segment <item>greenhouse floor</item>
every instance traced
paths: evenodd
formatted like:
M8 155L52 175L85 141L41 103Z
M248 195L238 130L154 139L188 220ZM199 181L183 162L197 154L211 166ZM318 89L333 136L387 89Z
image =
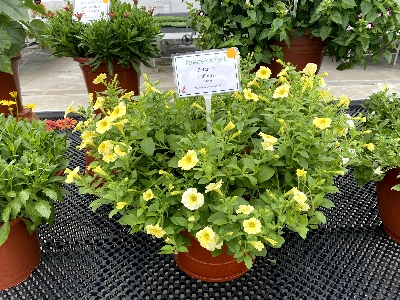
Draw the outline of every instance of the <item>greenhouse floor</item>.
M35 111L64 111L73 100L76 105L88 106L87 91L79 65L70 58L49 59L50 51L34 45L24 48L22 58L19 62L19 71L22 94L23 104L34 103L38 106ZM377 63L368 65L365 71L359 64L350 70L336 71L337 62L332 62L330 58L325 57L321 67L320 73L329 72L325 80L333 95L338 96L344 94L353 100L359 100L367 98L376 87L378 83L386 82L392 85L396 91L400 91L400 63L393 67L383 58ZM146 73L151 80L160 82L158 88L162 90L175 89L174 77L170 57L171 53L193 51L192 45L185 46L179 43L178 39L176 43L171 43L161 59L157 59L151 64L156 66L156 71L142 66L142 73ZM143 75L140 80L143 82Z
M75 185L67 185L70 194L64 202L56 205L56 221L54 227L40 226L39 233L42 255L40 265L27 280L15 287L0 292L0 299L14 300L29 299L114 299L118 300L143 299L194 299L198 300L303 299L400 299L400 245L387 236L382 227L376 203L375 184L371 183L359 188L349 174L336 178L336 185L341 193L327 196L334 202L335 207L325 211L328 224L309 232L305 240L292 232L286 232L284 246L279 249L269 249L266 257L257 257L252 269L238 279L223 283L207 283L189 277L178 268L172 255L157 254L163 243L145 234L129 234L129 228L122 226L114 219L109 219L107 207L93 212L87 206L94 200L93 196L79 195ZM75 146L81 143L77 132L68 134L71 141L70 153L74 155L69 167L85 167L84 150L77 150ZM59 118L64 112L38 113L41 118ZM350 107L349 113L353 115L360 111L359 106Z

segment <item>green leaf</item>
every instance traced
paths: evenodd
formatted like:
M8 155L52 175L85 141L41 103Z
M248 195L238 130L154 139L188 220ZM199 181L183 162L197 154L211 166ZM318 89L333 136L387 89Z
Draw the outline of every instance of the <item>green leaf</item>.
M220 212L217 212L213 214L207 219L207 221L216 225L223 225L227 223L228 223L228 219L226 215L224 213Z
M318 219L319 221L320 219L321 223L326 224L326 219L325 215L321 212L320 211L316 211L315 214L315 215Z
M299 226L295 228L295 231L304 239L305 239L308 231L308 228L304 226Z
M181 217L179 217L171 216L171 220L174 224L179 225L185 227L186 227L188 222L185 218Z
M261 165L259 166L260 170L255 174L256 180L257 178L258 183L261 183L269 179L274 175L275 171L274 169L266 165Z
M152 156L153 156L155 149L155 144L152 138L151 137L147 137L147 138L141 141L140 144L140 145L142 149L147 155Z
M4 223L0 229L0 246L7 240L10 230L10 225L8 221L6 222L4 222Z
M165 141L165 138L164 129L161 129L155 133L155 137L158 141L163 142Z
M397 191L400 191L400 184L398 184L394 186L390 189Z
M250 256L246 255L245 257L244 255L244 260L245 264L248 269L252 269L251 268L253 265L253 260Z
M43 193L49 198L53 200L57 200L57 195L56 191L53 190L48 188L43 188Z
M34 207L37 212L43 217L47 219L50 217L51 213L51 211L52 207L50 203L44 200L40 200L40 201L34 203Z
M21 21L29 21L29 15L27 7L25 6L23 2L18 0L3 0L1 1L0 2L0 12L4 13L9 16L12 20Z

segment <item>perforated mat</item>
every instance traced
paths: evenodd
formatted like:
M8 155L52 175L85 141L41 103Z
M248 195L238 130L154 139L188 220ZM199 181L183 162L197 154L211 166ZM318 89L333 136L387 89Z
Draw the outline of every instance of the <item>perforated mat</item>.
M26 281L15 287L0 292L0 299L152 299L240 300L245 299L400 299L400 246L388 237L382 229L376 203L375 186L372 182L362 188L358 188L350 174L337 179L336 184L342 193L328 196L334 201L336 207L327 211L327 224L319 229L311 231L305 241L296 234L288 232L285 237L286 242L281 249L270 249L267 257L277 261L273 263L266 258L257 258L254 267L239 279L225 283L207 283L193 279L181 272L170 255L157 255L162 243L144 234L129 234L129 229L108 218L108 211L104 208L93 213L87 206L94 198L78 195L76 187L71 184L68 188L72 195L56 207L56 224L51 228L43 225L39 231L42 254L40 265ZM80 142L78 135L71 135L74 156L70 167L85 166L84 153L73 148ZM352 108L351 114L358 112L360 108Z

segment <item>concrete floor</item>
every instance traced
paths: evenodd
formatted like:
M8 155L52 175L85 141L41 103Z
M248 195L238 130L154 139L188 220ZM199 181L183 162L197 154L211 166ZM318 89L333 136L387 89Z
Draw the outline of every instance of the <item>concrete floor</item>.
M64 111L73 100L76 106L81 105L88 106L88 98L86 88L79 65L70 58L49 59L50 51L45 49L41 49L36 46L30 46L23 49L22 58L19 62L19 71L23 104L34 103L38 106L34 111ZM338 96L344 94L353 100L365 99L376 88L376 84L386 82L392 85L395 90L400 91L400 63L392 67L384 58L378 63L368 65L365 71L362 66L357 66L350 70L340 71L335 70L338 64L325 56L319 73L329 72L325 80L333 95ZM175 89L174 78L170 58L164 58L155 60L157 71L142 66L142 73L146 73L151 80L160 82L158 88L162 90ZM142 75L140 83L144 81Z

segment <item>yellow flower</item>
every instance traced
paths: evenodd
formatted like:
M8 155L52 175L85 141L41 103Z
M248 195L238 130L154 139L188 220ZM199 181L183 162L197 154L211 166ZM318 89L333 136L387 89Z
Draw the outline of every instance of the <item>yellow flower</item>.
M240 135L242 131L240 130L237 131L237 132L232 135L229 139L230 140L235 138Z
M167 233L159 226L159 224L154 225L150 224L152 225L147 225L146 228L147 234L153 235L158 238L160 238Z
M94 131L83 131L81 135L82 142L80 146L78 147L82 148L86 147L88 145L92 145L94 141L94 136L95 138L96 134Z
M107 176L107 174L100 166L96 166L93 170L94 172L104 176Z
M153 199L155 197L151 189L146 190L143 194L143 198L145 202L146 201Z
M237 215L238 214L242 213L248 215L254 210L254 207L250 205L240 205L238 209L236 211Z
M205 193L212 192L210 191L215 191L219 193L220 195L221 193L220 189L222 186L222 182L223 184L222 180L220 180L216 183L211 183L206 186L206 190Z
M259 70L256 72L256 76L261 79L266 79L270 78L271 74L271 70L268 68L264 66L261 66Z
M268 151L272 151L274 150L273 146L278 142L277 138L274 137L270 135L265 134L261 132L258 134L263 138L263 142L261 144L263 149Z
M202 247L210 251L214 251L216 249L221 249L222 245L222 241L220 244L217 244L219 238L213 230L209 227L205 227L205 228L201 230L196 233L196 237Z
M121 120L117 122L114 123L114 125L121 131L119 132L123 132L123 125L128 122L128 119L124 119L122 120Z
M108 116L101 119L96 123L96 132L102 134L111 129L113 125L112 119Z
M118 202L116 206L116 209L120 210L124 208L124 207L128 205L128 203L126 202Z
M223 130L223 132L225 132L231 130L235 128L235 124L234 123L230 121L225 127Z
M278 87L277 87L273 95L273 98L283 98L288 96L289 95L290 85L286 83L282 85Z
M316 127L322 130L326 129L326 128L330 127L332 120L329 118L316 118L318 117L314 118L313 123Z
M16 103L16 101L8 100L1 100L0 103L1 101L1 105L9 106L17 104Z
M206 155L207 153L206 149L205 148L201 148L199 151L202 155Z
M94 85L95 84L103 83L106 78L107 78L106 74L102 73L98 75L93 81Z
M67 168L66 167L65 174L67 174L67 176L65 180L65 183L72 183L74 178L80 178L80 176L78 174L79 170L79 166L74 169L75 170L69 170L71 169Z
M192 107L195 107L201 110L205 111L205 109L197 103L195 101L193 104L192 102Z
M73 132L78 131L82 131L83 129L83 122L81 121L79 121L75 126L73 130Z
M90 93L88 94L90 106L91 105L93 104L93 93Z
M15 97L16 99L18 94L17 91L12 91L14 92L10 92L9 95L13 98L15 99Z
M171 195L176 195L181 194L181 191L175 191L171 192Z
M105 101L104 97L99 97L101 96L97 97L95 104L93 105L93 109L101 109L103 106L105 102Z
M65 111L64 118L66 118L66 116L70 113L78 113L78 111L73 108L74 102L73 100L70 105L69 105Z
M306 202L307 198L307 197L304 193L300 191L296 188L294 188L291 190L293 193L293 198L300 206L301 211L308 211L310 207Z
M370 143L364 145L368 150L373 151L374 151L375 147L374 144Z
M251 100L258 101L259 98L258 95L252 92L251 89L246 88L243 90L244 96L247 100Z
M303 169L297 169L296 171L296 175L301 178L304 178L305 180L307 173L307 171Z
M308 63L304 69L303 70L303 71L306 75L311 76L315 74L317 70L317 65L313 63Z
M131 92L125 93L122 98L124 98L128 100L131 100L131 98L134 94L134 93L132 90Z
M120 157L125 156L127 153L120 145L116 145L114 148L114 150L115 154L119 156Z
M124 103L122 102L120 102L114 109L110 116L109 116L111 121L115 120L116 119L120 118L126 114L126 107Z
M249 219L244 221L243 222L244 231L249 234L256 234L261 232L261 226L262 228L261 222L257 219L253 217Z
M163 170L159 170L159 174L162 175L169 175L169 173Z
M278 243L278 242L270 238L266 238L267 243L268 242L273 246L277 245Z
M247 87L250 87L254 85L254 86L259 87L260 87L257 81L255 80L258 78L254 78L254 79L248 82Z
M144 82L143 85L144 85L146 89L145 91L145 95L149 94L151 92L162 93L159 90L154 87L148 82Z
M262 251L263 247L264 249L264 244L262 242L258 241L250 241L249 243L258 251Z
M278 78L281 77L286 76L287 74L287 72L289 68L287 67L286 67L280 71L277 76ZM283 63L281 63L283 65L284 63L279 59L277 60L276 60L279 64L279 61Z
M113 162L118 158L118 157L119 156L114 153L110 153L104 156L103 157L103 161L107 162L105 163Z
M195 221L195 217L194 216L190 216L188 219L189 222L194 222Z
M98 153L104 156L110 154L114 146L113 145L110 140L105 140L107 141L103 141L98 147Z
M189 170L193 168L197 163L198 161L196 152L193 150L188 150L188 151L184 157L180 160L178 162L178 167L182 168L184 170Z
M198 192L196 188L188 188L182 195L182 199L181 201L183 205L187 208L191 210L195 210L202 206L204 203L204 195Z
M338 100L339 102L338 104L345 107L348 107L350 103L350 99L345 95L341 95Z
M31 104L25 104L24 107L32 110L37 107L37 105L33 103Z

